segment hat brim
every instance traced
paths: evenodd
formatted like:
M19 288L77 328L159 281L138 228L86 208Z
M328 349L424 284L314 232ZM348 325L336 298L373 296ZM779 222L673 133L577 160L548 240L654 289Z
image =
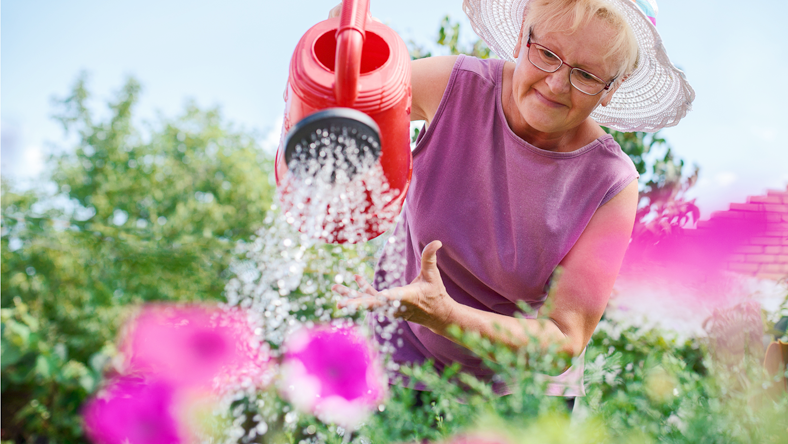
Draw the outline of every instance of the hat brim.
M690 111L695 94L682 72L671 63L658 32L651 20L630 0L607 0L610 4L624 16L635 34L639 49L639 64L633 73L620 85L607 106L599 106L589 115L602 126L621 131L643 131L652 132L675 125ZM468 16L475 32L502 59L514 61L513 53L519 34L528 0L463 0L463 9Z

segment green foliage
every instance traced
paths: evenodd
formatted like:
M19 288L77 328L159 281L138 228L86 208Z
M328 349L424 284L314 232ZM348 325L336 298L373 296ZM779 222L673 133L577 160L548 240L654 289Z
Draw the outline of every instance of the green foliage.
M624 329L604 320L587 349L586 396L579 399L571 418L562 398L545 396L545 383L540 374L553 374L567 363L565 357L528 347L515 351L472 334L454 332L457 340L483 358L485 363L506 381L514 381L507 396L498 396L489 384L459 372L457 364L438 374L431 363L401 368L401 372L410 378L410 387L419 382L429 390L425 392L401 386L392 386L390 399L349 440L356 443L445 442L458 435L497 437L513 444L540 443L629 443L634 442L717 443L787 442L785 419L788 414L788 394L774 400L764 394L770 382L758 360L742 360L731 368L714 360L706 353L706 344L696 339L681 341L667 338L664 332L630 327ZM346 442L345 431L301 413L288 425L281 421L277 436L287 436L289 442Z
M82 75L67 98L58 102L57 117L67 134L77 137L76 147L49 161L58 194L50 196L39 190L18 193L5 183L2 196L3 438L32 439L36 436L56 437L63 442L78 442L81 437L77 408L94 388L128 306L146 301L221 301L236 243L249 238L263 220L274 190L268 179L273 163L262 154L253 137L224 123L218 110L203 110L189 103L182 115L174 119L161 119L142 128L133 118L141 87L131 78L108 105L108 117L98 119L88 107L89 95Z
M438 37L437 43L449 49L451 55L465 54L484 59L490 58L492 54L490 49L481 39L477 39L471 47L462 47L459 42L460 36L460 23L452 23L449 16L445 16L441 22Z
M786 434L784 418L788 411L788 394L774 400L765 395L765 390L773 382L764 372L760 358L741 357L732 366L730 360L719 360L708 353L708 341L695 339L680 342L666 338L664 333L655 330L643 331L633 327L622 330L603 320L588 348L586 377L589 382L589 393L583 400L584 407L600 413L608 427L614 430L640 429L657 442L785 442Z
M612 136L634 163L640 175L640 203L636 218L637 223L632 237L641 242L655 243L660 239L676 232L688 223L697 222L700 217L700 211L693 201L686 198L686 193L697 181L700 167L694 166L690 174L686 176L684 160L675 157L672 150L664 139L657 133L633 132L626 133L605 129Z
M439 55L454 55L465 54L484 59L486 59L494 56L490 49L481 39L477 39L471 46L465 46L460 43L461 32L459 22L451 22L451 18L447 15L442 20L439 27L437 40L437 44L446 49ZM411 58L416 59L430 57L437 54L433 54L422 45L412 41L408 41Z
M87 363L69 358L65 342L51 341L43 334L39 320L30 314L27 306L18 297L14 300L15 308L2 308L2 379L3 409L14 412L16 417L26 419L25 427L45 436L79 436L81 432L80 418L72 413L78 411L83 399L94 390L100 380L104 364L114 352L110 346L93 354ZM53 415L63 415L60 419ZM8 418L12 423L15 419Z

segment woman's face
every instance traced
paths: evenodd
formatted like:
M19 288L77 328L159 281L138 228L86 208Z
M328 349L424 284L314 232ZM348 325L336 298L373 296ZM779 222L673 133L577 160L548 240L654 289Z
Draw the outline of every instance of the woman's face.
M618 66L613 56L604 61L603 55L607 53L613 32L608 25L597 19L593 19L570 35L560 32L552 32L539 25L535 26L531 35L531 41L550 49L564 61L564 65L554 73L547 73L535 67L528 59L528 49L526 45L528 37L528 30L522 31L515 52L516 62L512 86L515 103L525 123L534 130L545 133L558 133L578 127L598 105L607 105L620 82L616 82L610 89L595 96L585 94L572 87L569 80L570 65L590 72L608 82L617 74Z

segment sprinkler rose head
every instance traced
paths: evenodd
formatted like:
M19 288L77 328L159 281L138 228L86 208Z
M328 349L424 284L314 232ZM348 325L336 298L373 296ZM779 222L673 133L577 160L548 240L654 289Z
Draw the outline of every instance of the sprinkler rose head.
M289 169L298 176L305 177L321 174L328 176L330 182L335 183L338 171L343 171L349 180L357 174L364 172L378 160L381 152L379 128L373 119L364 113L350 108L329 108L309 115L294 125L286 135L284 156Z

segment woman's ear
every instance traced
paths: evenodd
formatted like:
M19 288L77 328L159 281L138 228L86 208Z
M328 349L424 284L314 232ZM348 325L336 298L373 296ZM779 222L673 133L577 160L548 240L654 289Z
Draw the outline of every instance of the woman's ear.
M524 30L524 19L522 25L521 23L521 27L516 45L513 52L513 56L515 60L519 57L520 47L521 49Z
M617 80L611 88L605 92L603 97L600 103L603 106L607 106L612 99L614 92L620 87L622 83L626 80L627 76L625 76L619 81Z

